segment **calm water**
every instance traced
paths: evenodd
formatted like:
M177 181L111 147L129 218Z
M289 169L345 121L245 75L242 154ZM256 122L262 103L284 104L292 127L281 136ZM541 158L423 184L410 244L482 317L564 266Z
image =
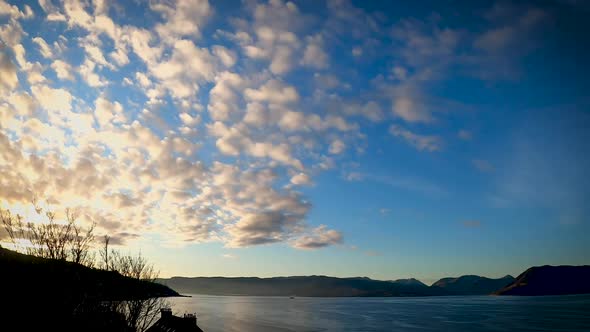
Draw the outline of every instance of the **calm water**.
M346 331L549 331L590 331L590 295L574 296L528 297L505 297L483 296L420 298L305 298L217 296L194 295L190 298L172 298L168 300L176 314L189 313L197 313L199 326L206 332L258 332L275 331L279 332Z

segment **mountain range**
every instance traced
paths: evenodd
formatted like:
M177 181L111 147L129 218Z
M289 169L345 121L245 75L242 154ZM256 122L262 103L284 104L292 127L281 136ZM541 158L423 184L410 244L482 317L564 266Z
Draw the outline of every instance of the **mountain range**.
M578 266L547 266L533 267L528 269L516 278L514 282L499 290L494 294L501 295L523 295L527 296L546 295L590 294L590 265Z
M217 295L283 296L338 297L373 296L430 296L453 295L482 295L489 294L511 283L515 278L508 276L498 279L493 279L476 276L464 276L457 278L444 278L429 286L415 279L401 279L390 281L375 280L365 277L342 278L323 276L292 276L267 278L245 277L230 278L222 277L197 277L193 278L175 277L168 279L161 279L157 281L172 288L181 293Z
M193 277L174 277L167 279L158 279L157 281L181 293L190 294L225 295L333 297L351 297L427 296L478 295L545 295L590 294L590 266L549 266L531 267L516 278L509 275L496 279L473 275L469 275L441 279L429 286L416 279L402 279L385 281L375 280L365 277L340 278L325 276L299 276L266 278L248 277Z

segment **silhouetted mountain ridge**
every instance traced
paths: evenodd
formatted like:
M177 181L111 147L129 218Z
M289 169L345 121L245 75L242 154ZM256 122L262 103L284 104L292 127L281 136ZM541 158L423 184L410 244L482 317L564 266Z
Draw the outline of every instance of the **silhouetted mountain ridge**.
M467 275L455 278L443 278L434 283L430 288L439 289L444 293L451 295L485 295L490 294L507 285L514 281L514 277L508 275L502 278L494 279L473 275Z
M498 295L524 295L528 296L551 295L586 294L590 294L590 265L578 266L552 266L546 265L544 266L532 267L528 269L516 278L512 283L494 293Z
M315 276L296 276L267 278L249 277L235 277L231 278L223 277L175 277L168 279L159 279L158 281L169 286L182 293L217 295L283 296L335 297L380 296L425 296L448 295L474 295L489 294L508 284L513 278L492 279L470 275L466 284L462 278L444 278L451 280L459 279L461 282L436 282L437 286L428 286L416 279L400 279L392 281L384 281L371 279L367 277L357 277L343 278L313 275ZM460 292L456 287L463 285L468 288ZM447 284L453 285L447 290Z

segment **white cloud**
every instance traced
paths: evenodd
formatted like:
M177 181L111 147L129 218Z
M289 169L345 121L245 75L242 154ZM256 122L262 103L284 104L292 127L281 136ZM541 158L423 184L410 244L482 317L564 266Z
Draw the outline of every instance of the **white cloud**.
M348 143L363 137L357 124L349 119L354 116L382 122L384 116L379 103L355 100L355 109L321 109L300 93L289 76L279 77L301 66L327 70L331 65L326 46L333 42L324 30L310 30L314 18L302 13L292 2L272 1L262 4L244 4L253 21L230 20L235 33L216 31L217 45L209 45L198 40L213 10L207 1L154 1L148 5L163 19L153 26L122 25L110 16L109 2L83 2L67 0L60 4L40 0L47 21L66 21L68 25L50 23L58 35L68 30L77 36L69 41L60 36L51 45L39 38L33 41L51 61L48 65L26 62L25 49L36 33L26 32L15 22L0 31L1 36L14 51L16 66L6 57L1 58L2 70L10 74L0 77L5 99L0 101L0 157L1 185L14 189L0 193L0 198L14 202L28 201L33 194L52 200L58 206L79 208L86 221L95 220L100 231L111 233L119 242L132 241L147 233L158 233L175 244L216 241L235 247L284 242L302 249L317 248L342 242L341 234L324 226L313 229L306 222L311 203L295 189L313 184L313 173L336 166L328 153L341 154ZM330 92L336 94L348 84L326 70L320 75L331 78ZM26 77L30 84L31 96L18 86L18 77ZM43 76L48 67L55 72L58 80ZM83 89L70 85L77 78L88 86ZM82 53L82 64L65 56ZM206 158L197 153L202 145L208 146ZM301 79L313 74L306 70Z
M236 62L237 60L237 56L235 52L223 46L217 45L216 45L212 47L212 51L214 55L218 57L225 67L229 68L233 66Z
M122 105L118 102L112 102L105 98L101 96L96 99L95 104L95 110L94 114L98 123L99 123L101 127L106 127L113 123L123 123L127 121L124 112Z
M17 74L16 68L6 53L0 50L0 91L2 94L6 94L17 87L19 82Z
M67 91L63 89L59 88L55 89L49 87L45 85L31 87L31 91L41 107L49 111L53 111L57 112L64 111L70 111L71 109L72 95Z
M345 143L338 139L337 139L330 144L329 148L329 152L332 154L338 154L342 153L345 149L346 147Z
M302 63L304 65L317 68L324 68L328 66L329 61L328 56L323 49L323 39L321 35L317 35L315 36L311 36L307 38L307 44L305 48Z
M183 123L184 124L187 126L195 126L200 122L200 118L197 114L197 116L192 116L189 114L185 112L179 114L179 117Z
M26 19L34 17L34 14L30 6L26 5L24 7L24 12L19 9L16 5L12 5L8 3L4 0L0 0L0 16L9 16L13 20L24 18Z
M213 80L219 67L219 61L211 54L207 48L197 48L192 41L186 40L179 40L174 43L172 54L168 60L161 61L153 67L150 67L152 74L162 82L164 87L169 91L171 95L177 98L185 98L194 96L199 89L199 83Z
M281 75L288 73L298 64L298 58L302 52L302 44L296 32L308 21L300 12L295 3L276 0L265 4L258 4L252 7L253 22L242 30L238 30L233 36L240 44L247 57L258 60L264 60L268 61L270 71L274 74ZM308 60L312 61L309 57L314 54L324 56L318 43L320 41L314 39L314 43L309 45ZM314 65L319 62L313 61Z
M257 89L247 88L244 92L245 97L250 100L262 102L263 101L272 103L283 104L295 102L299 100L299 95L296 89L292 86L287 85L278 80L273 79L268 81Z
M438 151L442 150L442 139L437 136L420 135L412 132L398 125L392 125L389 129L390 134L396 137L399 137L405 140L409 144L413 146L419 150L423 150L431 152Z
M96 68L96 63L88 59L86 59L79 68L79 74L90 87L95 87L95 88L104 86L108 84L108 82L95 72Z
M7 98L8 102L12 105L17 114L22 115L29 116L33 116L36 106L35 102L31 96L25 92L20 93L13 93Z
M50 21L66 21L66 17L63 14L59 12L58 8L54 5L53 4L51 0L39 0L39 4L43 10L47 15L47 20Z
M395 115L407 122L413 123L417 123L421 122L426 123L433 121L433 118L431 114L428 110L426 105L422 104L419 100L408 96L401 96L394 99L392 110Z
M313 182L311 182L311 179L308 174L302 173L298 173L292 177L290 181L292 183L296 185L309 185Z
M74 80L74 77L72 73L72 69L70 64L65 62L61 60L56 60L51 64L51 68L55 71L58 78L64 80Z
M239 99L238 93L243 89L245 82L239 75L231 72L226 71L217 75L215 79L215 84L209 93L209 104L207 108L210 115L214 120L224 121L230 119L231 116L239 112L239 107L238 103Z
M380 122L384 120L384 115L380 105L373 101L369 101L363 104L347 102L342 101L338 105L346 115L359 115L364 117L374 122Z
M212 14L212 9L207 0L177 0L173 1L156 1L150 2L150 7L155 11L160 13L165 18L165 23L156 25L155 29L163 40L170 43L174 42L178 37L193 37L200 36L202 26L206 23L206 19Z
M302 236L294 241L293 245L295 248L302 249L312 250L321 248L332 245L339 244L343 243L343 238L342 233L335 230L329 229L325 225L321 225L311 230L310 234Z
M109 57L115 61L119 66L123 66L129 63L130 62L129 58L127 54L122 48L119 48L109 54Z
M43 38L39 37L36 37L32 39L33 42L39 46L40 51L41 55L45 58L51 58L53 57L53 53L50 47Z

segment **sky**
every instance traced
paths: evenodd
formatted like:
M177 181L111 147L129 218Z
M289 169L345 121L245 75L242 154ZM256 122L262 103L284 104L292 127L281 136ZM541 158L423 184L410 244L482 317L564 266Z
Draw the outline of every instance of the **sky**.
M162 276L274 276L297 275L366 276L384 280L413 277L430 283L441 277L475 274L493 277L518 274L534 264L589 264L590 162L590 40L589 5L582 1L415 1L408 3L331 0L323 2L170 0L130 1L30 1L0 0L0 206L35 220L33 204L59 212L71 207L82 224L96 223L96 235L109 234L122 251L140 252L152 261Z

